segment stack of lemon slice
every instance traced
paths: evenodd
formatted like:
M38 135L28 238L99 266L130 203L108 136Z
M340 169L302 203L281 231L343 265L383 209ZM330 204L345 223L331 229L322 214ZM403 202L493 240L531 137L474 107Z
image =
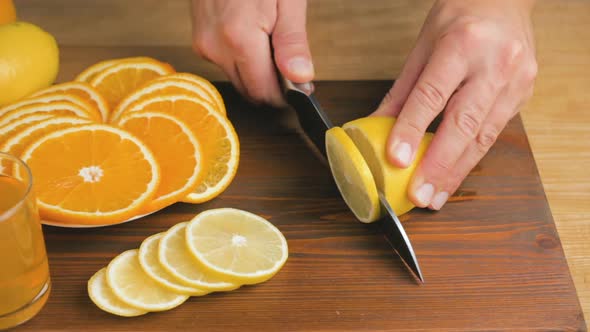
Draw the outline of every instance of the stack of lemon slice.
M108 265L97 272L88 282L89 296L96 305L103 310L119 316L137 316L149 312L169 310L183 303L191 296L202 296L212 292L233 290L245 285L260 283L269 279L281 269L288 257L288 248L286 240L280 231L268 221L249 212L228 208L204 211L190 221L177 224L165 232L153 235L145 239L139 249L126 251L113 259Z

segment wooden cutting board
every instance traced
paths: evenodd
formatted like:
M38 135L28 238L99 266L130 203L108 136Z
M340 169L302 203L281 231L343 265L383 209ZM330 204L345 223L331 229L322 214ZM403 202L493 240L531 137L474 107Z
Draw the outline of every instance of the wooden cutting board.
M39 315L17 330L111 331L200 330L206 331L363 330L516 330L585 330L584 319L526 135L519 117L512 120L494 147L470 175L441 212L416 209L401 218L413 243L427 283L418 285L390 249L376 226L358 223L342 200L327 168L308 149L293 126L291 115L275 110L257 108L240 99L228 85L222 85L221 90L241 142L241 161L236 179L224 194L211 202L200 205L177 204L156 214L127 224L98 229L68 229L45 227L53 288L48 303ZM192 298L175 310L132 318L121 318L102 312L88 299L86 281L120 252L138 247L144 238L190 218L201 211L217 207L231 207L245 209L268 218L286 235L291 256L280 273L265 284L243 287L237 291ZM375 108L392 82L321 82L317 84L318 97L336 124L366 115Z

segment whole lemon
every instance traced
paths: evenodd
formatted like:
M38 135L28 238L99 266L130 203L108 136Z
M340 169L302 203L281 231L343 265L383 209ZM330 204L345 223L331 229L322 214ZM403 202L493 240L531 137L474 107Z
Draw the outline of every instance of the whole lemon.
M59 67L59 50L54 37L34 24L20 21L0 26L0 106L6 105L24 97L38 90L49 86L55 81Z

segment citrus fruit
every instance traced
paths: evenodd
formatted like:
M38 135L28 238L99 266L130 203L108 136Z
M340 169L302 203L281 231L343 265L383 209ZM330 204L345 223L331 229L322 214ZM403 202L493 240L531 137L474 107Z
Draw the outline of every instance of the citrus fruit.
M16 19L16 11L12 0L0 0L0 25L14 22Z
M203 101L199 98L184 94L163 94L165 95L149 96L136 102L123 111L123 115L146 110L157 110L177 117L189 126L201 146L202 152L203 177L196 189L181 201L192 203L201 203L212 199L224 191L229 185L235 176L239 161L239 143L238 138L230 121L216 111L212 105Z
M8 105L0 109L0 118L3 114L7 114L17 109L23 108L23 107L35 104L48 104L58 102L67 102L75 105L84 110L88 117L100 123L102 118L97 108L88 101L78 96L61 92L52 92L39 96L33 96Z
M92 121L96 121L96 118L78 105L68 102L62 101L57 102L31 104L22 106L22 107L11 110L0 116L0 127L10 123L31 114L46 114L54 116L63 115L76 116L82 118L88 119Z
M415 205L408 199L407 190L409 183L416 168L427 148L433 136L431 133L426 133L417 150L415 159L409 167L405 168L399 168L390 164L386 157L386 149L387 139L396 120L391 117L365 117L347 123L342 127L351 138L364 158L370 169L378 189L383 192L387 200L393 209L399 216L411 210Z
M226 291L233 290L239 287L239 284L228 282L223 279L209 273L202 268L188 250L186 239L186 230L187 222L183 222L174 226L164 233L160 240L158 252L159 261L167 272L175 278L180 283L208 291Z
M67 116L57 116L39 122L14 133L13 135L5 141L0 143L0 151L19 157L26 147L36 140L49 133L56 130L82 124L86 124L90 122L89 120L77 117Z
M207 80L200 76L194 74L188 73L174 73L161 79L179 79L187 81L192 83L202 88L204 92L210 96L209 102L213 103L217 108L219 112L225 115L226 111L225 105L222 97L216 87Z
M268 280L280 270L288 258L288 248L286 239L276 227L263 218L249 212L230 208L223 208L209 210L201 213L191 220L186 227L186 244L190 252L207 273L220 276L235 283L250 284L258 283Z
M144 272L140 265L138 257L138 249L123 252L112 260L109 264L106 271L106 279L108 284L116 297L124 303L139 310L152 311L162 311L172 309L185 302L189 296L174 293L161 286Z
M117 104L127 95L147 82L160 76L173 73L174 69L169 65L153 59L146 59L141 58L134 60L120 61L109 66L95 75L89 83L96 88L107 101L111 109L114 109Z
M53 117L53 115L46 113L40 113L38 114L34 113L22 117L18 119L4 125L0 126L0 144L9 138L15 133L29 126L49 118Z
M212 104L216 101L212 97L208 95L208 92L201 87L187 80L176 78L169 78L176 75L169 75L151 81L142 87L134 91L121 101L111 115L110 122L114 123L118 120L125 109L135 102L148 96L179 93L193 96L200 99L204 102ZM221 110L218 107L214 106L215 109L223 115L225 115L225 109Z
M147 313L147 311L134 308L119 300L114 294L106 281L106 268L103 268L96 273L89 279L87 287L89 296L93 303L104 311L120 316L127 317L132 317L142 315Z
M18 21L0 26L0 106L14 102L38 90L46 87L53 83L58 73L59 61L59 52L57 44L53 36L33 24Z
M54 131L31 144L21 155L21 159L29 165L36 183L36 190L41 217L51 220L80 224L101 225L121 222L137 214L153 197L156 192L160 178L160 171L155 158L147 146L134 136L118 128L100 124L88 124Z
M354 214L360 221L366 223L376 221L380 216L380 203L376 185L368 165L350 137L346 133L341 127L333 127L326 132L326 150L329 163L334 179L343 198Z
M101 115L102 122L107 122L110 111L106 101L98 91L88 84L83 82L68 82L54 85L37 92L32 95L32 97L48 95L57 92L72 94L81 98L92 105Z
M130 61L132 62L137 61L151 61L154 59L147 57L130 57L124 58L113 59L101 61L90 66L85 69L79 74L75 77L74 81L90 83L91 80L99 73L103 71L107 68L113 65L121 62Z
M144 212L155 211L177 202L195 189L202 173L201 164L201 148L195 136L186 124L174 116L159 112L146 112L130 113L122 118L118 123L121 128L141 139L153 153L161 171L161 179L155 197L143 208Z
M147 238L143 241L139 250L139 261L142 268L146 274L161 286L175 293L193 296L200 296L205 295L209 292L201 289L181 284L170 274L163 268L158 259L158 250L159 242L164 233L158 233Z

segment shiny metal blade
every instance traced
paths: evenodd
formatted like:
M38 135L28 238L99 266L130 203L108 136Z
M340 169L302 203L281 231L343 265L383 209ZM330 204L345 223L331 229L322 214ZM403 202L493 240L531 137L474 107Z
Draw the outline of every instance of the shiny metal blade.
M285 98L288 104L294 108L297 114L299 122L304 132L313 143L318 150L326 157L325 142L325 132L334 126L325 112L322 109L319 103L313 93L313 86L311 83L305 84L298 84L290 81L280 75L281 82Z
M397 253L409 269L423 284L424 281L423 276L414 251L410 241L403 227L396 214L386 199L383 193L379 191L379 198L383 207L387 212L387 216L385 216L381 223L385 237L391 246Z

